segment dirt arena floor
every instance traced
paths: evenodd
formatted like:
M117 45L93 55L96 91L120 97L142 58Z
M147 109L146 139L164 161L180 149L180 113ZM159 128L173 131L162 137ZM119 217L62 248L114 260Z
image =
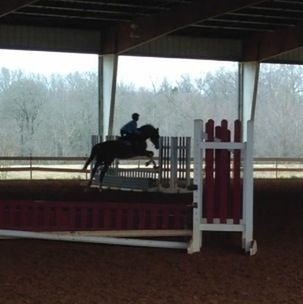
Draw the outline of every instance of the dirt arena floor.
M278 304L303 303L303 180L295 179L286 180L259 180L255 182L255 229L254 234L258 244L258 254L252 257L246 256L241 252L239 235L228 233L204 233L204 246L199 254L189 255L183 250L154 249L32 240L0 240L0 304L7 304L43 304L104 304L136 303L143 304L182 304L186 303L213 304L233 303L250 304L273 303ZM78 181L68 182L0 182L0 198L15 198L84 199L99 200L101 195L110 197L114 195L109 192L100 193L96 191L85 193ZM125 192L113 194L122 198L136 199L134 195Z

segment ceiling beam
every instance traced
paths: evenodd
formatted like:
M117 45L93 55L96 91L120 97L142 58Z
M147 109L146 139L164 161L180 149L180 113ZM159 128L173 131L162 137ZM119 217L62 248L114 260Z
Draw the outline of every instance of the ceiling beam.
M263 61L267 60L271 58L303 46L303 22L294 27L289 27L278 30L274 32L256 35L251 39L244 42L243 49L243 61Z
M211 17L215 17L225 13L234 11L255 4L261 3L265 1L249 0L214 0L210 1L206 0L196 0L191 3L180 5L177 9L146 17L140 17L134 20L128 26L125 24L121 24L112 27L105 32L102 48L103 54L114 53L121 54L131 49L139 46L178 30L197 22L205 20Z
M12 12L29 4L31 4L37 1L38 0L10 0L8 1L1 1L0 8L0 18Z

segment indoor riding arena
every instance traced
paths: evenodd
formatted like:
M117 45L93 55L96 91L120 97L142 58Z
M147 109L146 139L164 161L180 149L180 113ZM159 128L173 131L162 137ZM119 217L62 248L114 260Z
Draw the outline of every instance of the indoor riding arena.
M302 139L303 95L303 2L298 0L111 0L9 0L0 4L0 304L302 304L303 300L303 143ZM22 70L20 63L47 69L56 68L55 73L46 75ZM44 59L38 62L39 53L67 55L64 61ZM18 61L17 52L29 52L34 56L33 64ZM85 56L73 63L70 72L61 73L59 69L68 67L68 58L77 55ZM175 80L164 75L161 83L155 78L163 67ZM90 63L87 56L95 59L93 70L86 69ZM9 52L13 69L9 68L5 53ZM82 72L74 67L79 63L85 67ZM131 64L123 71L123 65L128 59ZM147 79L147 86L141 86L139 82Z

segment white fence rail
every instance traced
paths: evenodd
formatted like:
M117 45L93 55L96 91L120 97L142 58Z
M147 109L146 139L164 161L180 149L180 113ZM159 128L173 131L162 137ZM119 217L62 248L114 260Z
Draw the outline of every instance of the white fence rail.
M53 178L60 179L87 179L88 177L89 171L82 171L82 167L87 157L36 157L32 156L24 157L14 157L0 156L0 180L11 179L49 179ZM254 178L289 178L294 177L303 178L303 158L254 158ZM130 161L123 161L126 168L144 168L145 161L128 160Z

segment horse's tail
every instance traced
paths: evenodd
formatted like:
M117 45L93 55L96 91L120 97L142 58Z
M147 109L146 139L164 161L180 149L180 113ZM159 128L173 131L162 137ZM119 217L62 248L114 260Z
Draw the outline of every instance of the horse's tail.
M95 144L91 150L90 156L89 157L86 161L83 167L83 170L86 170L88 166L93 160L96 156L97 148Z

